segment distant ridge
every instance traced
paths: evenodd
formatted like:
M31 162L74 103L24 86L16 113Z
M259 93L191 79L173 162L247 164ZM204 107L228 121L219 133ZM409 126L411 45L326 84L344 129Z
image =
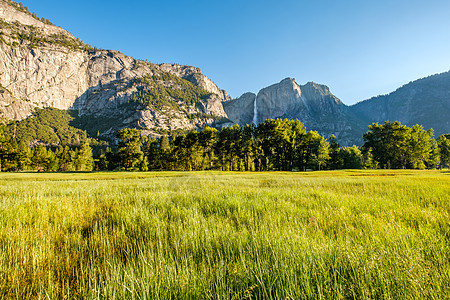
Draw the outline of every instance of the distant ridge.
M263 89L256 95L252 93L246 93L236 99L224 103L224 109L229 118L234 122L242 125L254 122L255 108L257 108L257 123L269 118L278 118L299 119L310 129L316 130L321 134L327 137L333 134L337 136L339 142L344 145L362 144L362 134L367 131L367 126L375 122L394 121L399 121L408 126L421 125L427 130L433 128L436 136L450 132L450 71L438 74L429 76L406 84L389 94L365 100L351 106L347 106L331 93L327 86L311 82L304 85L297 84L293 78L287 78L278 83Z
M406 84L389 94L375 97L360 102L350 107L353 112L358 115L367 123L378 122L383 122L387 120L393 121L397 120L408 126L418 124L422 125L425 129L433 128L435 132L435 136L450 133L450 71L433 75Z

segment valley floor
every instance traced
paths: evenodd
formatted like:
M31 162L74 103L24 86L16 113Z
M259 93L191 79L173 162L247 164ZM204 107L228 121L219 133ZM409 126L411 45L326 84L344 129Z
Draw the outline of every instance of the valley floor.
M450 293L450 173L443 171L418 171L351 170L298 173L269 172L264 173L200 172L96 173L39 174L35 173L0 174L0 298L76 298L197 299L201 298L232 299L254 298L325 299L353 298L360 299L449 299Z

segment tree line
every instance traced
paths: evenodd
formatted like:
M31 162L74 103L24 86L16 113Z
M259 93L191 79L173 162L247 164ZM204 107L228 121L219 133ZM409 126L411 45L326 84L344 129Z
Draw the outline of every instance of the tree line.
M113 147L101 147L93 151L88 138L75 146L48 146L40 144L31 146L7 133L0 134L0 171L24 171L28 170L49 171L76 171L109 170L142 171L153 170L187 170L260 171L278 170L283 171L299 171L333 169L359 169L364 168L417 169L449 167L450 157L450 135L442 135L435 141L432 130L426 131L419 125L409 127L397 122L373 123L363 137L364 141L363 147L341 147L333 135L327 139L313 131L307 131L304 125L298 120L269 119L257 126L253 125L225 127L219 130L207 126L201 131L192 131L182 134L157 138L142 136L140 129L121 129L117 134L118 143Z

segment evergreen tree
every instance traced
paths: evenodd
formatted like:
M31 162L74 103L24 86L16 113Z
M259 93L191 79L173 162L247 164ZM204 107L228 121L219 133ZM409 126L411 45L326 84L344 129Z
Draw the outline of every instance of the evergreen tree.
M33 149L33 152L31 160L32 164L32 168L40 172L46 170L48 162L48 156L46 147L42 145L39 145Z
M319 143L317 151L317 158L318 166L319 170L325 165L330 158L329 153L329 145L327 141L322 137Z
M209 169L213 168L215 156L214 155L214 146L217 140L217 130L210 127L206 126L203 130L199 132L198 137L199 146L202 152L201 163L201 169Z
M117 154L113 152L111 148L109 147L107 147L105 153L105 164L107 168L105 169L110 170L115 170L119 165L119 158Z
M140 171L144 171L144 172L149 170L148 167L148 160L147 156L143 156L143 158L140 163L139 168Z
M329 153L330 159L328 162L328 168L333 170L338 169L342 169L343 167L343 162L340 153L341 150L339 145L337 142L335 135L331 135L329 139L330 149Z
M89 143L86 139L81 145L80 149L77 154L76 161L77 167L77 171L92 171L94 166L94 162L92 154L92 149L89 144Z
M170 145L169 140L167 135L163 135L161 138L160 143L160 147L162 150L163 151L169 151L170 149Z
M142 139L141 130L125 128L118 132L117 136L120 140L119 143L118 156L119 162L122 168L127 171L137 170L143 158L143 151L141 150L143 137Z
M16 139L10 135L0 136L0 171L16 171L18 167L17 160L18 149L18 145Z
M244 162L244 170L247 171L251 170L255 152L254 133L254 129L255 131L254 125L248 125L248 124L243 128L241 144L241 148L242 158Z
M47 162L45 166L45 171L58 171L59 169L59 160L56 153L51 150L53 149L50 148L48 149L47 150Z
M18 145L18 150L16 159L17 161L17 169L21 171L30 169L31 164L31 160L32 152L29 146L24 143L26 142L20 141Z
M168 136L164 135L163 135L160 140L160 156L159 168L162 169L173 169L174 159L170 142ZM175 139L175 136L171 137Z
M59 170L64 172L66 171L70 171L74 169L74 162L73 162L75 154L68 146L66 146L61 150L63 151L59 151L59 160L60 164L59 166Z
M148 168L153 170L162 168L162 162L163 158L162 151L159 144L158 140L148 137L145 143L143 151L144 155L144 156L147 160L148 166Z
M450 138L449 138L445 135L441 135L438 139L437 145L440 159L440 167L443 168L447 167L448 169L450 166Z

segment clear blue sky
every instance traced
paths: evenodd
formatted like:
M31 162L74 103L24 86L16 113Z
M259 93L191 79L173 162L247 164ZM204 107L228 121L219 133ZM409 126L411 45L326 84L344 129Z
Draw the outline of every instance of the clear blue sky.
M255 92L286 77L293 77L301 84L311 81L328 85L333 93L345 103L350 104L380 94L385 94L408 82L425 76L450 70L450 0L356 0L278 1L214 0L165 0L155 1L79 0L75 1L39 0L21 0L30 10L64 28L90 45L100 48L118 50L127 55L157 63L179 63L198 67L221 88L227 90L233 98L247 91Z

